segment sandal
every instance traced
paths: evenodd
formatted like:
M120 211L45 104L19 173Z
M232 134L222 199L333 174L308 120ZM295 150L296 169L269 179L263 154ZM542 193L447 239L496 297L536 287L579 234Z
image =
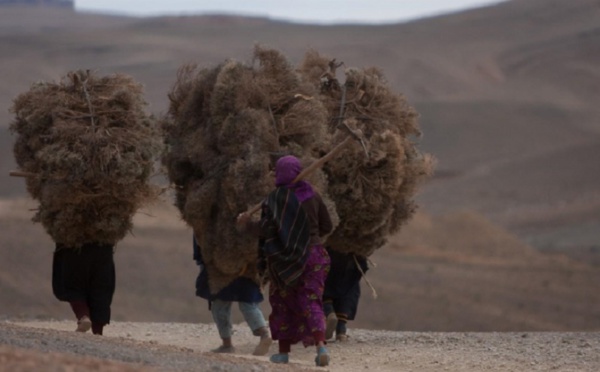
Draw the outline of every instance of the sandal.
M328 366L330 361L330 358L327 349L323 346L322 346L318 348L317 355L315 359L316 366Z
M286 364L289 362L289 358L288 354L284 353L277 353L279 354L275 354L270 357L270 361L273 363L282 364Z

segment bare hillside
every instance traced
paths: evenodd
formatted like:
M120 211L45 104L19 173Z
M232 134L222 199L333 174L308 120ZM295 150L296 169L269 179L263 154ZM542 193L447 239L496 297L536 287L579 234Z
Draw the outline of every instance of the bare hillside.
M600 16L598 1L518 0L484 8L397 25L369 26L346 25L332 26L299 25L258 18L211 16L170 17L140 19L75 13L70 10L5 8L1 13L0 48L4 68L0 73L4 83L0 89L0 122L4 128L10 120L8 111L12 98L38 80L55 80L71 69L89 68L104 73L120 72L129 74L144 84L150 112L161 114L167 107L166 93L174 82L177 68L188 61L210 66L227 58L247 60L255 42L281 49L297 62L310 47L349 66L378 66L383 70L393 88L404 94L420 113L424 137L419 139L422 150L435 155L439 160L438 177L424 189L419 201L423 208L431 213L446 213L459 206L474 209L541 249L566 249L579 257L593 255L600 237L592 230L581 231L581 225L597 225L600 212L600 174L597 163L588 158L600 147L600 111L597 106L600 57L597 20ZM6 133L1 136L0 171L5 174L14 166L10 152L10 136ZM0 195L9 197L24 194L21 182L7 177L0 187ZM539 211L564 214L573 218L554 219L552 226L543 224ZM586 205L587 211L581 214L581 204ZM558 222L561 236L555 235Z
M571 260L564 255L552 255L541 253L477 213L462 211L442 217L433 217L420 212L402 232L371 257L374 265L366 276L378 295L363 281L363 295L357 319L351 326L361 328L412 331L571 331L600 330L597 304L600 300L597 288L600 272L597 268ZM170 322L212 322L207 302L194 296L194 284L198 269L192 259L191 232L179 218L175 208L164 205L146 210L136 216L134 233L118 244L115 257L117 268L117 285L112 312L115 321ZM72 317L68 304L57 301L53 296L50 279L53 243L40 226L29 222L35 204L27 199L0 203L0 300L3 304L2 316L11 318L68 319ZM271 310L266 302L261 305L266 314ZM235 320L242 321L240 314L235 311Z

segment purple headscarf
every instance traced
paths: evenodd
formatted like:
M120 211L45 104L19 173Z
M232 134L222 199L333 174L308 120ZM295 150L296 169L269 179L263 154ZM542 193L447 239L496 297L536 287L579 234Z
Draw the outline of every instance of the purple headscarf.
M301 203L306 200L314 196L314 191L309 182L301 180L295 183L292 183L301 171L302 169L302 165L297 157L289 155L281 158L276 162L275 171L276 179L275 183L277 187L286 187L294 190L296 196Z

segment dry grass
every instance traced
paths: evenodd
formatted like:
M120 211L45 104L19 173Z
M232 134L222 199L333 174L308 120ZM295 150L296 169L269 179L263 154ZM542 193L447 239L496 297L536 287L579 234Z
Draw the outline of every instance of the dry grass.
M17 96L11 109L15 116L10 128L16 137L13 152L20 170L31 175L26 178L27 189L31 197L40 202L33 221L40 222L55 241L70 247L79 247L86 243L96 242L115 245L132 228L131 219L136 210L157 197L159 189L149 183L156 159L161 150L155 122L144 111L145 102L141 85L128 76L118 75L99 77L92 72L79 70L68 73L60 82L42 82L34 84L28 91Z

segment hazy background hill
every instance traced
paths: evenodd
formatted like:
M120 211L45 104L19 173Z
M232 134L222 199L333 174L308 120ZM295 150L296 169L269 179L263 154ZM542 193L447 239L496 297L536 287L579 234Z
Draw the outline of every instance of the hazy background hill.
M418 198L420 213L389 244L371 257L378 265L368 275L380 298L373 300L366 285L356 326L404 330L600 330L600 160L600 24L600 0L513 0L495 6L395 25L371 26L346 25L330 26L301 25L258 18L208 16L136 18L79 14L69 10L7 7L0 9L0 172L0 290L1 316L69 317L69 308L52 297L49 279L52 243L41 227L30 222L35 203L28 199L22 179L8 177L8 171L15 168L12 152L12 138L7 129L12 117L8 111L14 97L38 80L55 81L72 69L93 69L102 74L127 73L145 85L149 111L158 114L167 110L167 95L180 65L190 62L211 66L230 57L247 62L255 42L281 50L296 63L310 47L351 67L380 66L393 89L404 94L419 113L424 136L418 140L423 151L434 154L439 162L435 177L424 185ZM137 216L134 234L117 246L118 286L113 310L117 320L180 321L210 320L204 301L192 297L196 269L191 258L191 233L167 201Z

